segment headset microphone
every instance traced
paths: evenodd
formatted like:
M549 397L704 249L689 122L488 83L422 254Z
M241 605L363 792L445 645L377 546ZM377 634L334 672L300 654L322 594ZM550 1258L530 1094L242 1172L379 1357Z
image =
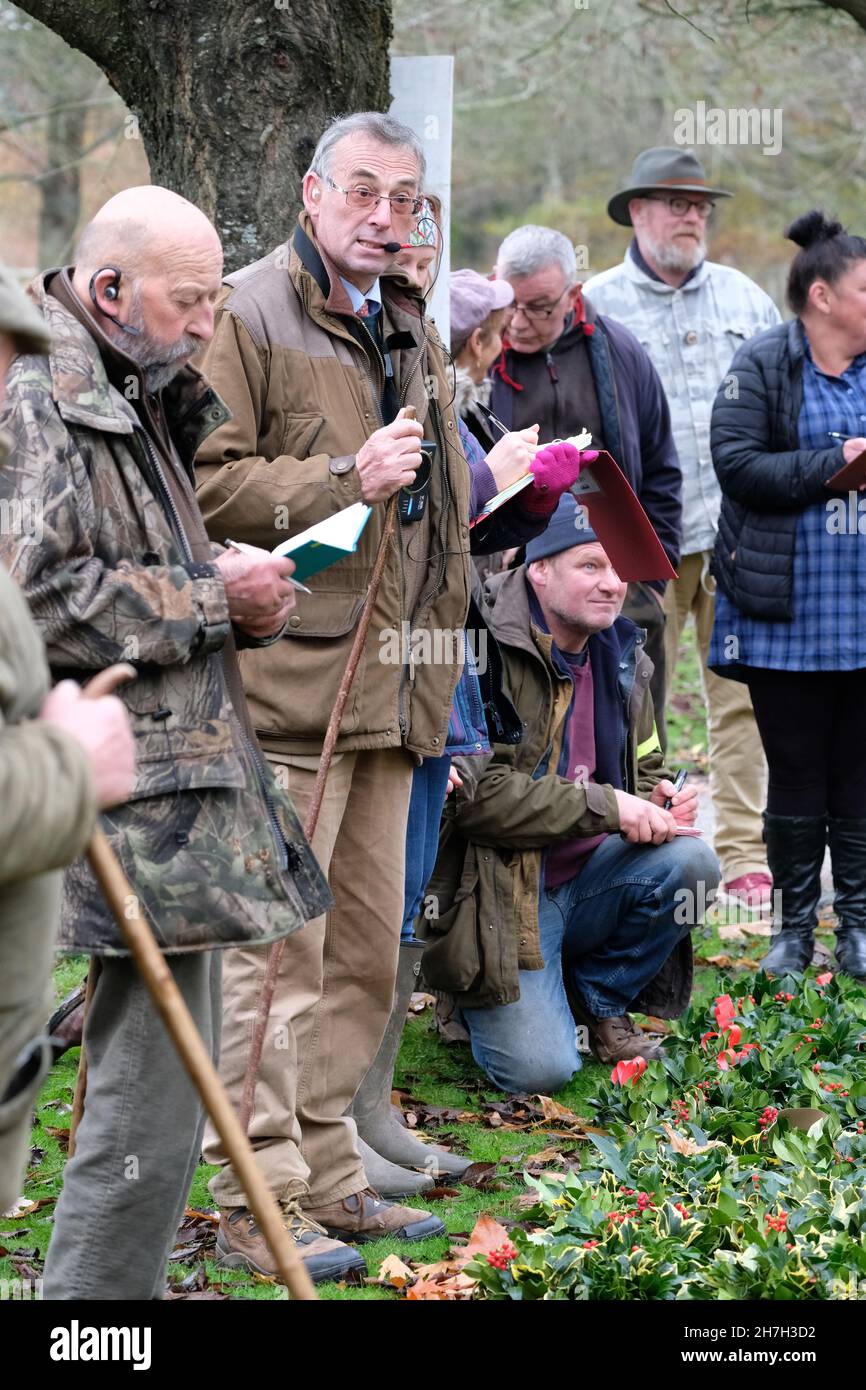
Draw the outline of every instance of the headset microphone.
M121 272L118 267L111 265L106 265L95 271L91 277L89 284L89 294L92 302L97 311L112 322L125 333L135 336L140 335L140 329L121 322L118 317L105 311L97 302L95 288L96 277L106 270L114 272L114 281L107 286L104 297L111 300L117 300L121 276Z
M395 254L404 248L402 244L396 241L389 241L383 244L383 250L390 254Z

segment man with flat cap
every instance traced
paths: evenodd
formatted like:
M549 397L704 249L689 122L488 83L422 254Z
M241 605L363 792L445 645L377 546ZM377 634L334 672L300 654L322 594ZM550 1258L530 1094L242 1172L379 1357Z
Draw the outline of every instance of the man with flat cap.
M629 327L651 356L669 400L673 432L682 470L683 521L679 576L666 590L666 664L669 680L676 664L680 633L690 613L695 617L708 719L710 783L716 822L715 848L722 865L724 893L734 902L761 909L768 905L773 891L760 829L767 771L748 691L706 669L706 656L713 623L715 582L708 572L722 499L710 452L710 414L715 395L741 342L781 321L771 298L739 269L706 260L706 231L716 200L733 196L727 191L711 186L694 151L678 146L648 149L637 155L628 184L611 198L607 210L614 223L634 228L634 236L621 263L591 278L583 288L599 310Z

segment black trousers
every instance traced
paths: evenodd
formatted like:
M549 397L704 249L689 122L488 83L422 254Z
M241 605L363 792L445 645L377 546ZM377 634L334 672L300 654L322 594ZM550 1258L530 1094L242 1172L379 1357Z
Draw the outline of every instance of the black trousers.
M866 818L866 669L851 671L803 672L749 668L747 682L769 769L767 813L783 816L830 816L838 818Z

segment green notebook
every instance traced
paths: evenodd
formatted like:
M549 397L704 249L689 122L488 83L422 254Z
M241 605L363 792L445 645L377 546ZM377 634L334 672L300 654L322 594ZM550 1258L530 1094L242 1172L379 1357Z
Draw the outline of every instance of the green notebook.
M277 556L288 556L295 562L294 581L303 582L311 576L325 569L356 550L358 541L371 513L372 508L362 503L356 503L278 545L272 553Z

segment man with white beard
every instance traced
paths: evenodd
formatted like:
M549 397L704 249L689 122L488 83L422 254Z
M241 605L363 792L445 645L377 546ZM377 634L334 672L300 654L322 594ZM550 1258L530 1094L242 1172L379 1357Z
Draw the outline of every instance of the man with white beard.
M709 186L703 167L693 151L678 146L648 149L637 156L627 185L610 200L607 211L614 222L635 229L623 262L591 278L583 288L598 311L625 324L645 347L663 383L670 408L673 433L682 470L682 540L678 579L667 586L664 602L667 678L674 676L680 634L689 614L694 612L707 707L711 789L716 819L715 849L722 865L724 895L750 908L769 907L773 890L760 830L767 771L746 686L723 680L706 668L706 656L713 623L715 582L708 572L722 499L710 452L709 426L712 404L738 347L748 338L780 322L780 315L770 297L738 269L706 260L705 231L717 199L733 195Z

